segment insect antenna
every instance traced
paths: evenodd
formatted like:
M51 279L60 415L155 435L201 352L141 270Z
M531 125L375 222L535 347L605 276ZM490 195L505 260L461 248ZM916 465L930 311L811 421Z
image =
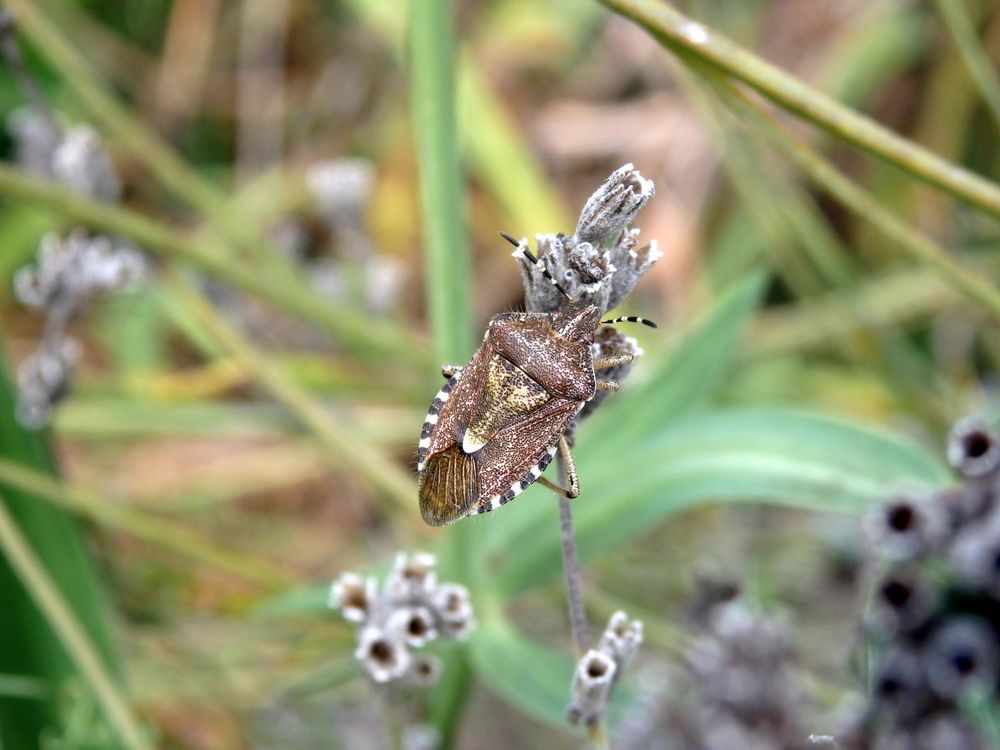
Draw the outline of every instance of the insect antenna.
M613 324L623 322L640 323L649 327L657 328L657 324L652 321L638 316L621 316L617 318L599 321L602 324Z
M529 261L535 266L540 269L542 273L565 298L570 301L574 301L564 288L560 285L547 269L531 252L526 245L519 242L512 236L504 232L500 232L500 236L516 247L516 250L511 254L516 258L523 258Z

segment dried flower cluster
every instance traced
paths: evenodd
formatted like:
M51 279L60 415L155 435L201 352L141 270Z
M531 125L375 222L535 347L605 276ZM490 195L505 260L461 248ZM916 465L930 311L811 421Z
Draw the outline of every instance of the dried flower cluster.
M440 663L430 655L412 653L439 637L465 639L476 625L467 589L463 586L451 583L438 584L435 557L420 552L410 557L400 552L381 589L374 577L363 577L355 573L343 573L331 586L330 607L339 610L344 618L357 626L357 647L355 655L373 681L380 683L400 681L417 686L432 684L440 674Z
M43 427L49 420L52 408L69 390L72 374L81 352L80 344L66 333L66 327L97 295L129 287L142 276L145 266L144 258L131 244L121 239L101 235L91 236L80 227L63 237L48 233L41 241L35 266L21 269L14 277L15 297L25 305L46 315L44 334L38 350L23 362L18 373L19 396L17 414L23 425L33 428ZM19 110L10 117L8 125L13 137L16 160L23 169L57 182L71 191L100 200L115 201L120 197L121 185L108 154L96 132L87 124L76 125L62 133L47 111Z
M642 208L655 194L654 184L629 163L614 171L589 198L582 211L574 234L537 234L535 240L540 267L522 259L519 263L525 290L526 309L530 312L551 312L566 304L566 300L543 275L542 266L558 281L572 299L595 305L605 312L620 305L633 291L645 273L662 257L655 240L639 247L639 229L629 226ZM644 354L635 339L610 328L602 328L598 333L593 355L597 359L630 354L635 358ZM602 371L602 376L621 383L632 368L630 363ZM592 413L609 394L600 391L583 407L578 420Z
M806 735L800 724L802 698L788 633L783 623L773 617L756 614L741 600L727 596L705 606L699 617L706 632L687 650L685 663L690 679L694 699L685 711L671 711L670 748L709 750L728 750L732 748L787 750L807 747Z
M342 297L350 290L351 274L356 274L362 303L373 314L387 314L398 306L405 274L402 262L377 251L364 222L365 216L372 199L375 185L374 166L368 160L357 158L344 158L316 163L308 170L306 178L317 212L339 249L339 259L323 258L308 262L307 273L319 290L336 297Z
M23 304L47 316L44 333L38 350L22 363L18 377L19 390L18 417L23 424L34 429L48 423L52 407L68 391L74 367L79 358L81 347L66 331L67 324L98 294L127 288L143 275L144 263L141 255L128 245L115 245L111 238L102 235L91 237L78 228L63 238L53 234L46 235L41 242L36 264L19 270L14 278L15 297Z
M629 619L624 612L619 611L613 614L596 648L588 650L578 661L571 684L572 701L566 712L567 720L574 725L596 725L602 722L607 711L612 689L620 678L638 650L643 640L643 627L641 621Z
M994 432L980 420L968 419L955 426L948 447L948 459L964 480L961 486L930 495L902 494L886 503L868 520L869 531L887 568L876 584L868 624L880 652L874 667L872 700L864 713L838 741L846 750L878 750L901 747L975 750L989 746L961 709L972 704L996 705L1000 678L1000 511L996 497L1000 475L1000 442Z

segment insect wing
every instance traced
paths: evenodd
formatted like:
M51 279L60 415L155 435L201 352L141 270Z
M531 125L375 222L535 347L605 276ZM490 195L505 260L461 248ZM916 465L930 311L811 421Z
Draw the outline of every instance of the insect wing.
M558 398L550 401L532 415L501 430L476 454L477 472L477 499L470 513L485 513L511 501L541 476L556 452L559 438L565 431L581 408L582 402Z

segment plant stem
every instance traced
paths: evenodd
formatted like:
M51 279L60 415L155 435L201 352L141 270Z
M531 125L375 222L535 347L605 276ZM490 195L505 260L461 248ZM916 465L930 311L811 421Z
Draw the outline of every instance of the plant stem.
M247 580L271 589L283 589L296 582L295 577L261 559L219 547L215 542L185 528L130 508L117 506L82 488L60 482L0 456L0 483L22 490L26 493L81 514L97 522L165 547L208 566L229 572Z
M257 350L249 340L232 325L179 274L167 272L167 280L177 296L199 320L205 330L240 360L262 386L291 411L318 439L327 448L326 455L334 459L338 468L350 468L358 472L372 486L385 493L401 511L413 511L416 492L412 479L378 449L362 441L345 416L340 414L336 419L292 378L265 354Z
M1000 84L992 63L979 42L974 25L962 0L935 0L935 4L947 30L955 44L969 74L975 83L994 119L996 125L1000 128Z
M234 261L221 246L203 238L192 237L182 230L150 219L130 210L93 200L68 191L48 181L40 180L6 165L0 165L0 193L43 206L97 230L127 237L148 251L186 262L243 290L271 302L278 308L312 322L335 334L354 350L413 363L425 362L421 342L411 332L403 333L399 327L347 308L335 308L315 290L293 287L286 279L265 274Z
M578 659L583 656L589 648L589 637L583 601L580 571L577 557L572 518L571 500L561 493L557 493L559 505L563 564L571 632Z
M727 76L743 82L777 104L842 139L886 161L913 176L946 192L995 217L1000 219L1000 189L992 182L950 162L832 99L772 65L727 38L682 14L674 8L656 0L599 0L607 7L633 20L647 30L665 46L690 63L701 63Z
M436 364L449 361L463 361L468 355L472 336L469 293L471 265L464 225L464 205L455 110L454 37L451 2L447 0L413 0L410 9L410 35L412 91L411 102L420 176L420 188L427 277L427 295Z
M560 519L560 531L568 610L572 638L578 660L584 656L590 647L590 640L583 599L581 575L576 546L572 515L571 500L562 493L557 491ZM596 724L588 724L587 729L592 747L596 750L606 750L608 743L603 718ZM566 472L565 465L561 452L557 457L558 480L559 486L566 487Z
M943 279L1000 319L1000 294L992 283L965 268L954 260L947 251L883 207L877 199L845 177L820 155L800 139L780 127L759 103L753 101L713 71L700 71L707 81L716 88L725 101L739 116L756 124L773 145L810 177L814 182L893 241L909 255L934 269Z
M0 495L0 548L50 625L83 677L91 688L109 723L124 745L131 750L151 747L110 673L92 643L43 565L21 532Z

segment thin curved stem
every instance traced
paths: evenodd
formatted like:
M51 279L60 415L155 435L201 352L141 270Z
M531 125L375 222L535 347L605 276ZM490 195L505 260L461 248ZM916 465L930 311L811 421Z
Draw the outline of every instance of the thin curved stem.
M54 631L83 678L92 690L111 727L128 750L141 750L152 746L145 736L114 679L99 655L94 645L23 534L0 496L0 547L27 591Z
M847 107L767 62L715 31L689 18L674 8L656 0L599 0L607 7L633 20L648 31L665 46L689 62L707 65L724 75L743 82L773 102L841 139L878 157L919 179L995 217L1000 219L1000 188L994 183L954 164Z
M184 230L161 223L124 208L96 201L66 190L48 181L40 180L7 165L0 164L0 193L50 209L94 229L126 237L150 252L186 262L245 291L270 302L280 309L314 323L335 334L354 350L381 355L413 363L422 363L426 360L421 343L412 333L401 331L399 327L345 307L333 307L316 290L294 287L284 278L261 273L232 259L225 248L202 236L194 238Z
M992 283L956 262L946 250L882 206L876 198L844 176L824 158L800 139L779 126L761 104L750 99L732 84L713 71L697 71L722 97L725 103L744 119L753 123L771 142L775 147L794 163L813 181L891 240L910 256L932 268L941 278L986 309L1000 319L1000 292Z
M993 65L980 44L972 21L962 0L935 0L938 11L947 30L952 39L969 74L975 83L997 126L1000 127L1000 80L995 73Z
M13 461L0 457L0 483L14 487L40 499L68 509L109 527L165 547L198 562L233 574L271 589L282 589L297 582L293 576L261 559L220 547L213 541L176 524L135 510L110 503L86 489L54 480Z

